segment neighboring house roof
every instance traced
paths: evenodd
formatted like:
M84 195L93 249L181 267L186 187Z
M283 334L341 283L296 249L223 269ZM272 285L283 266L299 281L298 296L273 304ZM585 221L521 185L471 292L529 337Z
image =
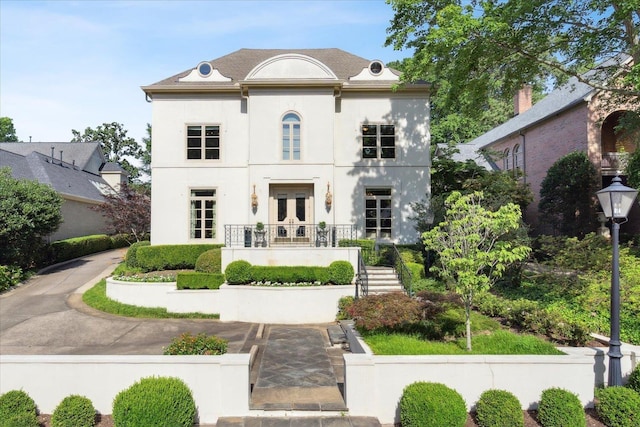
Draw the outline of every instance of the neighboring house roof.
M580 82L576 77L571 77L567 83L557 88L529 109L471 141L467 144L475 145L477 150L481 150L491 144L516 133L583 102L587 102L596 91L593 87L585 83ZM587 72L582 76L595 81L602 81L610 78L612 69L619 69L633 59L629 55L621 54L613 57Z
M99 167L105 162L105 158L100 148L100 142L84 142L80 143L60 142L23 142L19 143L0 143L0 149L25 156L33 152L37 152L49 157L51 157L53 148L54 163L60 161L61 152L62 150L62 161L71 165L75 162L75 166L80 169L95 174L99 174Z
M38 152L32 151L25 155L15 153L4 149L4 144L0 144L0 167L9 167L14 178L21 179L34 180L50 186L65 198L97 202L104 202L104 195L114 191L103 178L80 169L77 165L57 160L51 161L51 157Z
M472 160L480 166L488 170L499 170L499 168L493 160L489 157L480 152L478 146L474 144L468 143L466 144L459 144L455 147L458 151L451 154L451 159L457 162L464 162L468 160ZM447 148L446 144L438 144L436 151L436 155L442 154L442 150Z
M101 172L110 172L127 173L118 163L112 162L106 162L100 169Z

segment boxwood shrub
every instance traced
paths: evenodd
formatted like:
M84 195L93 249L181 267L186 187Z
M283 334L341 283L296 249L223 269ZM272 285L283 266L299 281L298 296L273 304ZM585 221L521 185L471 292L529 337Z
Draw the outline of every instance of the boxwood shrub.
M238 260L232 262L228 264L225 270L225 275L227 283L232 285L235 284L246 284L251 282L251 264L244 260Z
M543 427L586 427L586 418L584 409L577 395L574 394L567 390L559 388L550 388L543 391L540 400L538 410L538 420Z
M214 248L216 249L211 249L204 252L197 258L195 266L195 270L198 272L211 273L221 273L221 248Z
M64 398L55 409L52 415L51 422L52 427L91 427L95 426L95 418L96 412L90 399L80 395L71 395Z
M202 253L208 250L221 247L223 245L209 244L190 244L185 245L159 245L143 246L138 248L136 255L138 267L146 271L170 270L183 269L194 269L198 258Z
M630 376L628 380L627 387L628 387L640 394L640 364L636 365Z
M38 427L37 414L37 409L34 401L27 393L21 390L12 390L0 395L0 427Z
M327 283L329 278L327 268L314 266L252 266L250 270L251 281L260 282L285 283L311 283L316 282Z
M425 279L425 272L423 264L412 262L405 263L411 274L412 278L412 281L415 282L421 279Z
M329 272L329 281L334 284L339 285L344 285L353 283L354 273L355 275L354 269L350 262L346 261L334 261L328 266Z
M125 263L127 267L134 268L138 268L139 266L136 255L139 248L143 246L149 246L151 241L141 241L132 244L128 249L125 258Z
M416 382L405 387L399 403L400 415L400 420L403 427L464 427L467 417L467 411L465 402L459 393L443 384L427 382Z
M207 273L186 271L177 273L177 289L213 289L211 290L219 289L220 285L224 283L226 277L221 273Z
M115 426L120 427L160 426L185 427L192 427L196 414L196 408L191 391L183 381L178 378L170 377L146 377L116 395L113 402L112 416Z
M596 400L595 405L598 416L608 427L640 427L640 394L629 388L612 386L602 389L596 391Z
M187 332L182 334L178 337L173 339L171 344L166 348L164 350L164 355L221 355L226 353L228 341L216 336L208 336L204 333L193 335Z
M524 414L519 401L515 395L509 391L492 389L482 393L476 405L476 419L480 427L524 427Z

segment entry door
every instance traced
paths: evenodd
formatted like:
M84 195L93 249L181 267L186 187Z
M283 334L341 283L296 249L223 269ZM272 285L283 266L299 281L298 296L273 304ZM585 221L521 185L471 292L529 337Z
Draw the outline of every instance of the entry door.
M311 208L312 204L312 187L308 186L273 186L271 189L271 223L275 225L275 233L272 235L273 243L301 243L310 242L312 218Z

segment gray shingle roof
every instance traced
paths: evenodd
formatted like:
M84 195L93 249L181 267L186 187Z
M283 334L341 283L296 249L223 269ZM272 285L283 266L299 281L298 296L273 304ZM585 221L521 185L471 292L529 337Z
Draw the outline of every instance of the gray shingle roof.
M572 78L564 85L556 89L544 98L535 104L528 110L522 113L471 141L469 143L481 149L493 143L529 127L573 106L585 101L585 99L595 91L592 87L580 82L576 79Z
M75 160L75 164L78 168L92 172L98 172L92 170L92 161L96 157L100 159L100 164L104 163L105 160L98 142L85 142L81 143L59 142L23 142L21 143L0 143L0 149L24 156L33 152L37 152L50 157L52 146L54 149L54 158L59 161L60 159L60 151L63 151L63 162L67 163L71 165Z
M103 191L111 188L104 179L65 162L61 165L59 161L52 163L50 157L35 151L30 152L26 155L17 154L3 149L4 144L0 144L0 167L10 167L13 178L34 180L50 186L63 196L72 197L99 202L104 202Z
M270 58L280 55L291 53L305 55L316 59L329 67L339 80L345 80L359 73L372 61L336 48L328 48L324 49L242 49L208 62L224 76L230 78L232 82L216 82L216 85L234 85L245 78L253 68ZM179 79L189 74L193 69L189 69L173 76L155 83L150 86L180 85ZM203 82L198 84L207 85L212 84Z

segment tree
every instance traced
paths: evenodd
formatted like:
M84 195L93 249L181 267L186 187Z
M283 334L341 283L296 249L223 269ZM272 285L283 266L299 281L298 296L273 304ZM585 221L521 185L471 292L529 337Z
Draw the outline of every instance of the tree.
M150 197L142 191L138 191L126 184L122 184L118 193L105 195L105 202L93 208L102 213L107 219L114 229L116 233L132 236L135 241L141 241L147 239L150 228L151 209L150 202Z
M390 0L394 13L386 43L398 50L413 49L415 54L404 70L403 79L409 81L427 78L436 83L444 81L448 84L440 88L446 105L455 105L460 98L469 99L462 106L467 114L478 116L486 106L486 100L495 95L507 100L525 83L554 81L557 85L572 77L640 107L640 9L637 0L578 0L570 2L559 0L519 0L487 1L471 0L464 3L458 0ZM630 56L634 61L623 61Z
M541 184L540 193L540 201L538 207L540 213L541 221L550 225L554 231L566 236L581 237L596 229L596 201L595 192L599 189L598 174L585 152L573 152L561 158L551 166Z
M485 208L494 210L507 203L514 203L520 206L522 211L533 201L533 195L529 186L525 184L509 171L489 171L482 167L472 160L461 162L452 159L453 149L444 149L441 155L432 155L431 178L431 197L429 202L421 201L411 204L416 214L412 219L416 221L416 229L420 232L427 231L431 226L444 220L445 210L445 201L452 192L456 191L467 194L477 191L483 191L484 197L482 203Z
M530 247L507 240L500 240L500 238L519 228L521 220L521 212L518 205L511 203L502 206L496 211L485 209L481 203L484 197L482 191L466 195L455 191L446 200L447 210L445 220L431 230L423 233L422 238L426 248L435 251L439 254L439 264L430 269L437 272L449 287L459 294L465 308L466 326L466 349L471 351L471 321L470 317L474 296L479 293L487 291L504 272L509 265L525 259L530 252Z
M0 173L0 264L5 265L15 264L27 268L32 266L39 252L44 245L43 238L57 230L62 221L61 208L63 200L50 186L33 181L13 179L9 168L1 168Z
M13 122L12 118L6 117L0 117L0 142L19 142Z
M143 165L140 168L141 172L150 177L151 175L151 155L152 133L152 129L151 125L147 122L146 129L146 136L142 138L142 142L144 147L141 153L140 159Z
M113 123L104 123L94 129L87 127L82 134L76 130L72 130L73 138L70 142L99 142L107 161L119 163L129 175L130 182L137 178L140 174L138 169L132 165L127 157L135 159L140 159L142 155L142 151L135 139L127 136L127 132L121 123L111 122Z

